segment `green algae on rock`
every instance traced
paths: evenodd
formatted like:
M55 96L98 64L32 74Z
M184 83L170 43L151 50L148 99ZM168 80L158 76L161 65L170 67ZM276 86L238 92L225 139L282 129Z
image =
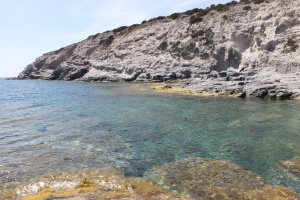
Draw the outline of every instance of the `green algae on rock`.
M278 186L274 187L267 185L265 180L261 177L234 164L224 161L212 161L199 158L190 158L188 159L166 164L160 167L156 167L147 171L144 175L144 177L156 182L160 185L171 190L174 190L184 195L193 199L269 199L300 199L299 195L293 191L283 187Z

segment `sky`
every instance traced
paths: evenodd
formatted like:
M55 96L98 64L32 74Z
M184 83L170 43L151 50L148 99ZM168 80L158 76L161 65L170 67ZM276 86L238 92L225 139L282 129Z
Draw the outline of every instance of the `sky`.
M144 20L148 20L154 17L170 15L175 12L183 12L190 9L197 8L205 8L213 4L226 3L230 0L0 0L0 77L15 77L29 64L35 61L35 59L43 54L83 40L89 36L119 27L124 25L128 26L133 24L140 23Z

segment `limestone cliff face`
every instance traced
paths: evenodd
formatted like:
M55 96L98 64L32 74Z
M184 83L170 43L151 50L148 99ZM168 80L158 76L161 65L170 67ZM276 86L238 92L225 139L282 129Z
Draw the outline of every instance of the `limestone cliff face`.
M178 79L184 80L187 88L199 93L210 93L233 94L262 97L267 96L273 98L297 98L300 94L300 0L273 0L257 4L253 2L249 4L239 3L231 6L225 11L219 11L213 10L204 16L202 21L195 23L190 23L190 15L181 14L177 19L166 18L128 27L121 28L92 36L83 41L46 54L36 59L34 63L28 65L18 78L23 79L66 80L95 81L145 81L149 80L156 81L162 81Z

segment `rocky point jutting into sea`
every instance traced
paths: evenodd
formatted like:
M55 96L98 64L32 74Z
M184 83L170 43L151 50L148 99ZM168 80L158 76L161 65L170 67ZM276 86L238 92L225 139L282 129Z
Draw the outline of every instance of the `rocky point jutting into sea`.
M243 0L238 3L234 1L225 5L214 5L206 9L195 9L180 13L175 13L166 17L159 17L127 27L120 27L113 30L93 35L82 41L43 55L30 64L19 74L18 79L32 79L76 81L149 81L162 82L166 81L179 83L180 87L196 94L231 95L243 97L249 96L260 97L268 97L274 99L300 99L300 56L299 52L300 32L300 0L274 0L270 1L258 0ZM172 87L172 82L168 87Z

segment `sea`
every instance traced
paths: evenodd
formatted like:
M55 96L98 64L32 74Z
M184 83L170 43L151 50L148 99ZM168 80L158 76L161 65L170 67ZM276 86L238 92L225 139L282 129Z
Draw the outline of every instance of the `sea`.
M280 162L300 157L300 101L292 100L281 101L268 99L196 96L158 92L151 87L151 83L141 83L69 82L32 80L7 80L0 78L0 191L7 194L11 190L25 185L35 178L46 175L65 171L109 168L117 170L129 177L142 177L145 172L151 168L188 158L199 157L210 160L224 160L235 164L255 173L264 178L271 184L279 184L300 191L299 182L282 181L282 176L277 169Z

